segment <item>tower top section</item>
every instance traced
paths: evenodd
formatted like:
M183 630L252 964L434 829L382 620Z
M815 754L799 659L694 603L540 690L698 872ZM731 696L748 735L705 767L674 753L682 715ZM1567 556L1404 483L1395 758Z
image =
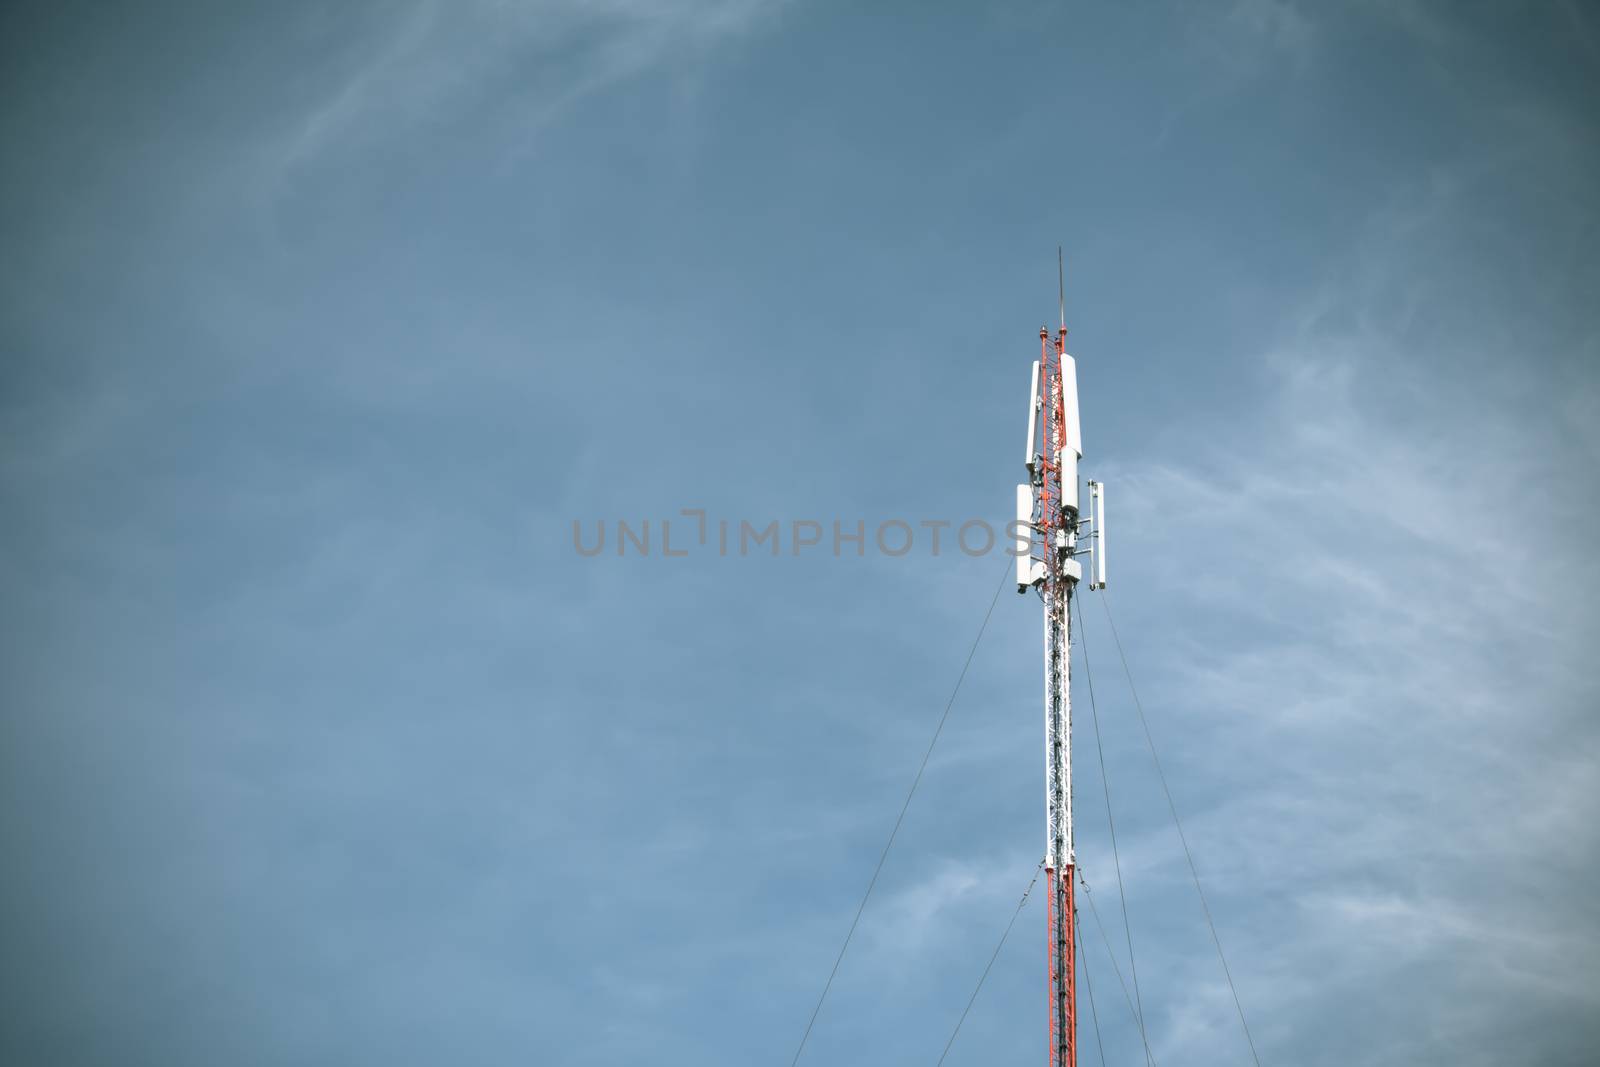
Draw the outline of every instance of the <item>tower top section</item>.
M1048 327L1040 328L1040 356L1031 367L1025 466L1029 481L1017 489L1017 529L1031 536L1029 556L1018 558L1018 592L1043 584L1077 583L1083 571L1075 558L1080 527L1078 462L1083 457L1075 360L1066 351L1066 329L1063 322L1052 338Z

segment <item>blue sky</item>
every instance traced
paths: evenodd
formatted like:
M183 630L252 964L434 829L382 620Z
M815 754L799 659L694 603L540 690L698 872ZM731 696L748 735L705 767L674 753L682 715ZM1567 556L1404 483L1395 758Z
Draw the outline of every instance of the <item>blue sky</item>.
M1009 518L1036 329L1055 315L1055 245L1061 243L1089 475L1109 482L1116 531L1111 596L1264 1064L1582 1064L1600 1041L1600 834L1593 522L1600 509L1599 20L1577 4L897 5L766 2L398 2L384 5L8 5L2 19L0 601L5 605L0 732L0 1052L9 1063L753 1064L787 1062L1003 565L962 555L578 557L571 522L672 517L688 506L738 521ZM803 1062L932 1064L1042 850L1038 603L1005 593ZM1094 599L1084 604L1151 1042L1161 1063L1249 1062ZM1044 1046L1043 916L1030 902L947 1063L1034 1063ZM1080 719L1079 854L1108 920L1114 895L1100 793ZM1090 956L1109 1062L1133 1062L1135 1039L1103 955Z

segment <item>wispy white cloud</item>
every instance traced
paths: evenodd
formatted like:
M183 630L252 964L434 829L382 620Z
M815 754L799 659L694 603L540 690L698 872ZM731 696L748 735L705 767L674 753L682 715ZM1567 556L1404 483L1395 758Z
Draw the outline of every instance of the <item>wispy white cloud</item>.
M1600 694L1586 667L1600 618L1584 591L1600 587L1600 570L1586 546L1582 516L1592 513L1592 390L1561 398L1486 352L1461 351L1459 376L1434 374L1441 353L1409 348L1405 244L1453 217L1446 209L1421 213L1360 259L1362 268L1319 294L1262 361L1270 400L1255 417L1219 433L1182 463L1129 465L1108 472L1118 501L1119 559L1138 559L1137 587L1120 595L1163 634L1163 648L1134 650L1154 676L1151 705L1193 748L1175 755L1182 789L1211 794L1194 809L1188 830L1232 941L1241 990L1266 1032L1310 1024L1332 988L1381 989L1418 981L1415 1011L1443 1034L1432 1047L1454 1047L1447 1022L1471 1003L1477 1018L1512 1027L1535 1010L1580 1013L1600 999L1600 924L1575 887L1600 867L1600 836L1587 816L1600 794L1600 728L1592 713ZM1171 1056L1197 1033L1229 1026L1230 1001L1177 984L1159 1036ZM1131 833L1122 857L1130 878L1165 892L1187 880L1169 829ZM1198 944L1176 971L1205 974L1206 946ZM1174 631L1148 617L1158 601ZM1290 909L1249 904L1287 899ZM1530 421L1528 403L1548 414Z
M1234 27L1260 39L1274 49L1300 55L1311 46L1314 38L1314 30L1310 19L1299 5L1285 0L1236 0L1226 9L1226 21Z
M665 63L695 64L709 47L753 28L783 4L783 0L670 0L661 4L629 0L534 0L524 3L489 0L454 3L420 0L386 12L318 99L292 121L278 150L281 166L289 172L343 146L450 120L471 107L501 107L497 94L515 95L520 128L525 132L552 121L585 96Z

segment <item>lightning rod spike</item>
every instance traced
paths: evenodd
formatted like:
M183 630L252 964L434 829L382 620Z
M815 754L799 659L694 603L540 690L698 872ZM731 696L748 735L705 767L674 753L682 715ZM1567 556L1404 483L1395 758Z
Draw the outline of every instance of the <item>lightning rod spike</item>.
M1064 316L1064 272L1062 252L1062 246L1058 244L1058 304L1060 316L1060 330L1065 333Z

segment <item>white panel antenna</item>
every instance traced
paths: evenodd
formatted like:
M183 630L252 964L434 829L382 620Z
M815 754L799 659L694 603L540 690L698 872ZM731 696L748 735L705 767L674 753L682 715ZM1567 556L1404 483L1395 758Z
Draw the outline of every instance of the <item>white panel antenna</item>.
M1102 482L1090 481L1093 543L1092 560L1093 569L1090 585L1091 590L1105 589L1106 583L1105 491Z
M1036 474L1036 440L1037 418L1040 407L1039 385L1040 381L1040 361L1033 361L1030 385L1030 398L1028 412L1028 433L1025 457L1025 465L1031 477Z
M1057 385L1061 414L1060 438L1056 442L1055 461L1060 471L1061 505L1076 515L1079 507L1078 463L1082 456L1075 360L1063 351L1059 355L1059 377Z
M1062 353L1060 357L1060 370L1062 389L1064 439L1060 444L1066 449L1070 449L1076 458L1081 458L1083 454L1080 430L1079 410L1075 360L1068 354Z
M1014 550L1020 552L1016 560L1016 578L1018 593L1024 593L1031 586L1043 580L1045 576L1044 565L1031 556L1034 503L1034 494L1032 485L1018 484L1016 498L1016 518L1019 541ZM1029 535L1028 546L1020 544L1020 536L1024 531Z

